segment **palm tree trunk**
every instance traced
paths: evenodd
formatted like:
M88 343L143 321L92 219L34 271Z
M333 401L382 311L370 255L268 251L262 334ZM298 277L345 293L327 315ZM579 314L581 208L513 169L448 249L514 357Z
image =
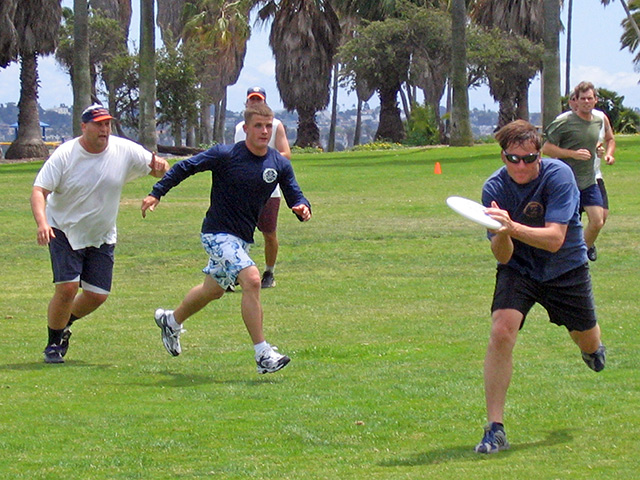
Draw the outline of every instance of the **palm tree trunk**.
M453 0L451 8L452 20L452 87L453 95L451 118L451 130L450 145L455 146L473 146L473 138L469 115L469 107L467 77L466 42L466 9L465 0Z
M298 117L298 124L296 141L294 145L302 148L313 147L322 148L320 141L320 136L319 129L316 123L315 118L316 111L315 108L297 107Z
M401 142L405 137L405 130L401 118L399 109L397 105L397 93L401 85L395 85L397 86L379 90L380 104L380 116L378 129L375 135L375 140L388 140L394 142Z
M567 26L566 55L565 83L565 96L569 96L571 87L570 80L571 54L572 27L572 20L573 0L568 0L567 12L568 12Z
M362 124L362 109L363 101L358 98L357 103L357 109L356 122L353 141L353 146L359 145L360 143L361 132Z
M331 118L327 150L329 152L333 152L335 149L335 137L336 133L337 113L337 105L338 83L338 64L336 63L333 69L332 99Z
M18 132L17 137L6 152L5 159L35 158L43 158L48 156L48 149L43 140L40 126L38 108L38 86L37 53L21 55L21 71L20 75L21 89L19 104L18 123Z
M73 135L76 137L81 135L81 115L83 110L91 104L91 85L89 38L88 31L88 4L87 0L74 0L74 25L73 64L72 86L73 92Z
M156 119L156 78L155 55L155 17L154 0L140 0L141 11L140 18L140 76L140 83L139 106L140 110L139 121L139 138L142 145L149 150L153 151L157 150Z
M561 111L560 94L560 75L559 52L560 7L558 0L543 0L543 22L544 26L543 39L544 48L543 61L542 84L542 112L543 128L550 124Z

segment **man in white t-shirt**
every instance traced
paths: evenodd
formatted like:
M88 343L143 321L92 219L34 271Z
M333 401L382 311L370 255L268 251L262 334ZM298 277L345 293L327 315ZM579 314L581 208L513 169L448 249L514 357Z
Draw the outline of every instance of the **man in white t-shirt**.
M275 286L274 272L279 246L277 235L277 221L281 196L280 188L276 186L272 195L261 212L257 227L262 232L265 243L265 270L262 276L261 288L269 288ZM273 132L268 146L275 149L287 159L291 160L291 152L284 126L279 120L273 117ZM246 107L266 102L266 91L261 87L250 87L247 92ZM236 125L234 143L246 140L246 135L243 128L244 120Z
M106 301L111 289L115 245L117 237L116 221L122 190L125 183L148 174L160 178L169 168L168 163L132 141L110 135L112 117L106 108L98 104L88 107L82 114L82 135L59 146L41 168L35 180L31 197L31 207L37 226L37 243L49 246L55 289L48 308L48 342L43 354L45 363L64 363L71 335L70 326L74 321L91 313Z

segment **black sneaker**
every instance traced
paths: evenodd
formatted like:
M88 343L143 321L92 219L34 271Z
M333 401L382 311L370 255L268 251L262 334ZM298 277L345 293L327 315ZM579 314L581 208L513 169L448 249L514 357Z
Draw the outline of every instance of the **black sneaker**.
M62 351L62 346L60 345L53 344L47 346L44 351L44 362L49 364L53 364L64 363Z
M261 287L262 289L275 287L276 283L274 278L274 274L270 271L265 271L262 278L261 283Z
M60 343L60 353L63 358L66 354L68 350L69 346L69 340L72 335L72 333L70 330L69 326L68 326L64 329Z
M600 345L600 347L594 353L590 354L582 352L582 357L585 362L590 368L596 372L600 372L605 368L606 358L606 348L604 345Z
M487 454L499 452L499 451L508 449L511 446L507 440L505 431L503 426L495 422L492 422L484 427L484 435L480 443L478 443L474 449L475 453L482 453Z
M595 262L597 259L597 250L595 245L591 246L593 247L588 248L587 252L587 256L590 261Z

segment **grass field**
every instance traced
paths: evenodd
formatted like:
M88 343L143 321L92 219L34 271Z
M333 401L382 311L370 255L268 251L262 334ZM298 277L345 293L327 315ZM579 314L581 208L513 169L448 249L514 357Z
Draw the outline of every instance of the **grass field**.
M37 244L28 199L39 164L0 165L1 352L0 357L0 477L10 479L427 479L637 479L639 474L640 416L639 305L640 239L640 137L620 137L615 165L603 167L613 213L597 243L600 258L591 266L600 321L609 354L607 368L598 375L587 368L565 330L550 324L543 309L535 307L518 339L505 422L512 449L485 457L472 453L485 421L482 367L490 325L489 309L496 267L482 228L463 220L445 206L445 197L456 194L479 199L483 180L499 166L498 145L294 156L298 181L313 205L314 219L302 225L286 208L281 209L279 228L281 249L276 275L278 287L263 292L266 338L292 357L289 367L273 375L257 376L249 339L239 316L240 294L226 295L186 322L182 355L174 359L165 352L152 316L156 307L174 308L189 288L200 281L206 258L197 236L208 201L210 175L196 175L175 189L145 221L140 217L139 203L150 189L153 178L140 179L126 186L118 221L119 233L113 293L107 303L91 316L77 323L65 365L44 365L41 353L46 341L46 310L52 291L48 252ZM262 239L258 234L252 257L263 266ZM434 162L441 162L442 175L434 175Z

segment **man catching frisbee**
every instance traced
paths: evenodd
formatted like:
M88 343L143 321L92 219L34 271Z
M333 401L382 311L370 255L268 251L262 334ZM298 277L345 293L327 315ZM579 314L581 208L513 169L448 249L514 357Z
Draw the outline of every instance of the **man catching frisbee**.
M604 369L606 348L601 343L600 328L597 322L584 238L579 216L580 195L572 170L561 160L540 157L541 139L535 127L526 121L518 120L504 126L495 136L502 149L501 157L504 165L485 182L482 193L482 200L488 214L502 224L500 228L488 231L492 253L498 262L495 288L492 305L492 327L484 365L485 395L488 419L483 438L474 449L479 453L492 453L509 448L503 424L504 405L512 373L512 353L519 330L523 327L526 316L536 302L547 310L551 322L565 327L581 351L584 362L597 373Z

